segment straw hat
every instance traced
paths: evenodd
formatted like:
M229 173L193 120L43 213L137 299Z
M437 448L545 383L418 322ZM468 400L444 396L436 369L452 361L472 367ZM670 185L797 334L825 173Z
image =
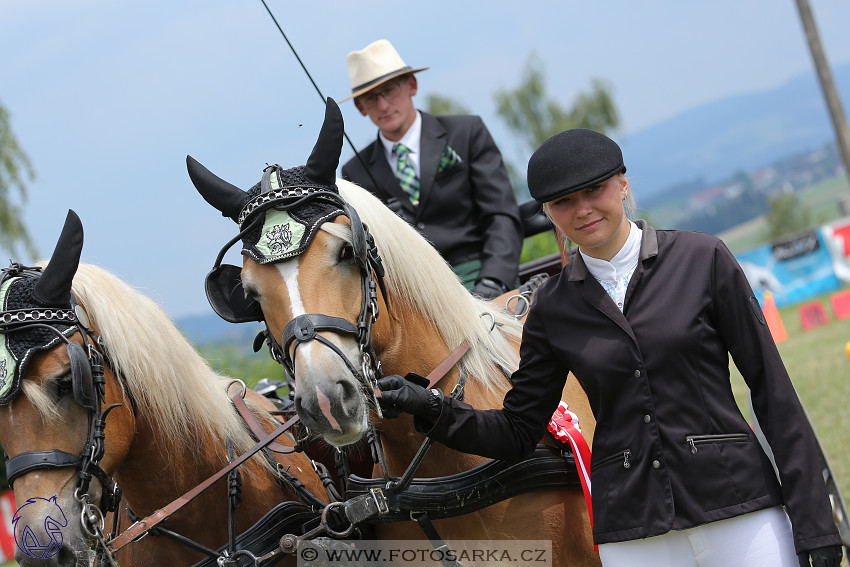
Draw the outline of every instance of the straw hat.
M352 94L340 100L340 102L359 96L380 85L396 77L429 69L426 67L413 69L405 63L391 43L385 39L380 39L370 44L361 50L350 52L347 57L348 74L352 90Z

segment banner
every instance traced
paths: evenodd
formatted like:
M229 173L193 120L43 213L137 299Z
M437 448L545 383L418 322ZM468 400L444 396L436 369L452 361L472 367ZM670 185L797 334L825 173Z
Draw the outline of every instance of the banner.
M816 229L799 234L735 255L758 299L762 304L765 290L771 292L778 307L805 301L815 296L839 289L843 284L836 274L830 249L821 229ZM849 277L850 275L850 262L845 255ZM850 225L846 234L850 237Z
M850 284L850 216L820 227L822 234L832 260L833 269L837 277L845 284Z
M14 496L12 489L8 489L0 493L0 561L9 561L13 559L16 546L12 522L16 511Z

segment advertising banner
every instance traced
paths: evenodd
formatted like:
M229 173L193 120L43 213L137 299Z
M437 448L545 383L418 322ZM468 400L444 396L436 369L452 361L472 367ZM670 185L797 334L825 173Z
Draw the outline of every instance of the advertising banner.
M765 290L771 292L778 307L805 301L815 296L839 289L843 284L836 274L828 244L820 229L805 232L735 255L758 299L762 304ZM848 262L848 275L850 275L850 262Z

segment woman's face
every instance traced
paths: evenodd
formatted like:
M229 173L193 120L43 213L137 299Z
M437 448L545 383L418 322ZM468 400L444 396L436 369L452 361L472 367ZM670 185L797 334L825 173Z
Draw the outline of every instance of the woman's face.
M619 173L597 185L569 194L547 203L547 210L552 220L568 239L577 244L582 252L592 257L609 260L616 255L625 243L629 234L629 224L623 205L623 201L628 191L629 184L624 174Z

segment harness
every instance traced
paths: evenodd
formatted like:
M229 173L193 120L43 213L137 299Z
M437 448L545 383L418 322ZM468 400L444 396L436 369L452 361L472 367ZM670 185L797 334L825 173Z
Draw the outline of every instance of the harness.
M375 461L384 470L383 478L369 479L349 475L345 480L345 500L333 502L323 510L323 522L299 536L289 533L280 540L280 552L294 553L301 542L322 536L340 539L348 537L357 526L415 519L436 550L446 546L430 520L466 514L511 497L531 491L559 488L581 488L571 453L540 445L531 458L515 465L499 461L491 461L464 473L436 479L413 478L433 441L427 437L402 477L389 477L377 430L371 424L367 435ZM240 231L220 252L207 279L207 294L213 309L229 321L265 320L257 303L235 292L241 287L240 270L237 266L223 266L220 261L231 246L251 232L261 219L256 213L267 209L289 210L313 199L323 199L336 204L350 219L354 254L360 270L361 304L357 320L353 323L344 319L317 313L299 315L287 323L278 342L267 327L255 338L254 351L266 343L271 357L284 366L290 391L296 389L294 352L303 344L315 339L337 354L360 383L367 398L380 416L380 407L375 396L376 383L382 373L371 339L371 328L378 316L377 287L387 298L383 282L384 269L372 236L353 208L336 193L320 187L282 187L274 190L268 180L276 175L278 166L270 166L265 169L259 193L247 201L239 215ZM333 343L320 335L324 331L356 337L361 358L357 366ZM471 346L465 341L426 378L429 387L446 375ZM523 316L538 278L517 296L517 317ZM325 519L332 512L342 517L350 525L344 530L333 529ZM463 372L451 395L462 400L466 376ZM258 558L261 562L273 556L267 554ZM447 559L445 565L456 564Z

